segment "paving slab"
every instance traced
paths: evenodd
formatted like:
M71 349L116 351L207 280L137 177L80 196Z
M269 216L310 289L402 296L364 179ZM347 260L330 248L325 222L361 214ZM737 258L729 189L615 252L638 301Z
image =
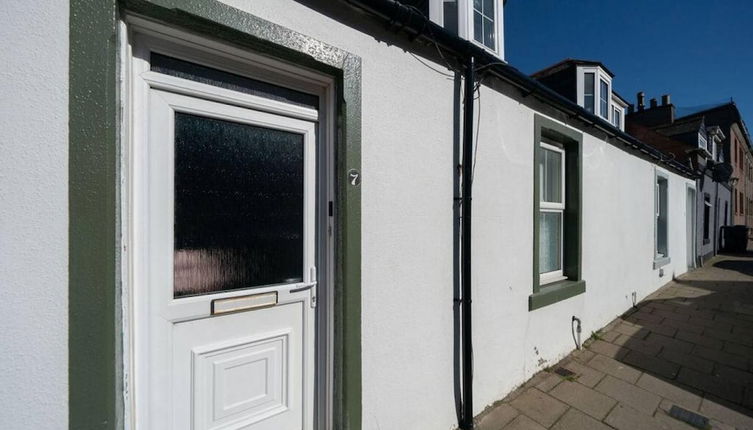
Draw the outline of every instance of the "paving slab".
M546 430L546 428L537 423L530 418L524 415L518 415L509 425L505 427L505 430Z
M714 368L714 362L710 360L691 354L678 352L670 349L665 349L660 353L659 357L683 367L687 367L705 373L711 373Z
M639 369L660 375L661 376L671 379L675 378L679 372L680 366L665 359L649 355L636 351L632 351L626 355L622 361Z
M721 422L735 427L738 429L753 429L753 411L743 411L731 407L722 400L711 398L704 398L701 404L700 413L705 416L716 419Z
M535 388L529 388L509 404L519 411L547 428L554 424L567 410L568 406L560 401Z
M664 430L659 422L654 419L653 416L642 413L628 406L619 403L609 414L603 422L619 430Z
M749 360L742 356L723 351L716 349L711 349L697 344L692 353L694 355L714 362L743 370L749 369Z
M554 430L610 430L612 428L574 408L570 408L566 413L551 429Z
M499 404L482 416L476 427L477 430L498 430L502 429L516 417L519 415L519 412L508 404Z
M612 358L621 358L625 356L629 351L629 350L620 346L601 340L596 340L596 341L589 343L587 347L594 353L603 355Z
M549 394L567 404L574 407L587 414L599 420L603 420L617 402L613 399L592 389L577 383L568 381L564 381L552 390Z
M592 388L606 375L604 373L577 361L572 361L564 365L565 368L575 373L576 373L576 381L581 384Z
M601 355L597 355L587 364L591 367L597 370L624 380L631 383L635 383L641 375L641 371L637 370L630 366L605 356Z
M596 386L596 390L616 400L622 404L630 406L632 408L649 415L653 414L660 402L661 398L657 395L649 392L637 386L611 376L608 376Z
M675 381L670 382L666 380L658 378L649 374L643 374L636 383L637 386L671 401L675 404L684 408L694 410L698 410L702 400L702 396L700 391L693 390L689 388L678 386Z
M686 385L702 391L736 403L741 403L743 396L743 385L734 382L713 374L706 374L687 368L682 368L676 380Z
M537 382L534 386L543 392L549 392L553 388L563 381L563 378L558 375L554 373L546 372L542 372L545 376Z
M736 342L725 342L723 349L724 352L726 352L743 357L748 359L753 358L753 348L746 346ZM750 336L753 338L753 335Z

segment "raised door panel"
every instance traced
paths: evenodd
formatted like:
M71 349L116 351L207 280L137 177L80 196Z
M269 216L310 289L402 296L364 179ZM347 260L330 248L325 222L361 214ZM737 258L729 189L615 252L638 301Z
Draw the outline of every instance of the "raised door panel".
M173 428L199 430L295 430L302 429L305 415L303 396L308 384L304 367L310 358L302 353L308 340L304 338L305 327L304 314L311 309L304 300L267 308L174 324L173 373Z

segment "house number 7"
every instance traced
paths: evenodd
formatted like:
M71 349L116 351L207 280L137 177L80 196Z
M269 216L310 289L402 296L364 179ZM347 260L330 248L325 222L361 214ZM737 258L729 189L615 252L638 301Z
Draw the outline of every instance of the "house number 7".
M349 181L351 185L356 186L360 185L361 180L360 176L360 172L359 172L355 169L351 169L348 173Z

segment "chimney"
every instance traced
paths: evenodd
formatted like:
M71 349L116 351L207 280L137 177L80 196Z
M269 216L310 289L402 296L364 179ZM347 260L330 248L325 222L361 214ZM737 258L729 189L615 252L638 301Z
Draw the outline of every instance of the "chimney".
M637 93L637 100L638 110L640 111L644 110L645 104L645 93L641 91Z
M669 94L665 94L663 95L662 96L662 106L666 106L671 104L671 99Z
M652 109L657 107L657 99L655 98L651 98L650 101L650 108L652 108Z

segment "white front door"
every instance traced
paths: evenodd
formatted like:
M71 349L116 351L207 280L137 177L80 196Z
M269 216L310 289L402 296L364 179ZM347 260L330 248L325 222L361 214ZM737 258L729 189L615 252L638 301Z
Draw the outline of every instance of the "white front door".
M148 90L143 140L134 146L134 220L139 249L137 266L144 272L142 284L135 286L136 378L136 421L143 428L154 430L201 430L218 429L281 430L311 429L313 425L314 361L314 329L316 297L315 238L315 123L157 89Z

